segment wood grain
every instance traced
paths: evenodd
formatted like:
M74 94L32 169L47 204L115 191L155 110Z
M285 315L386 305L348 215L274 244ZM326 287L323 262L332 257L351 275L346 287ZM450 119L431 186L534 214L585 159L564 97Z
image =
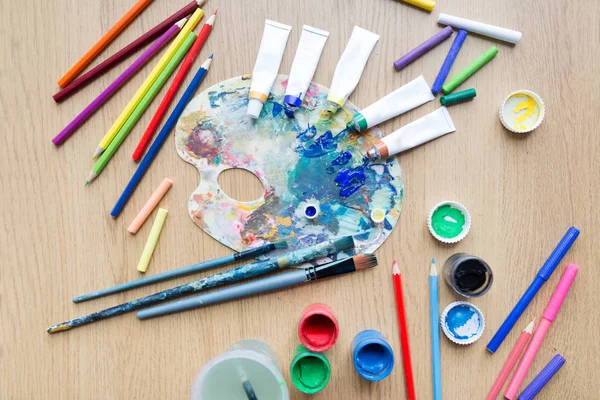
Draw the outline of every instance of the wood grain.
M331 31L314 79L327 87L354 24L382 35L351 100L362 108L422 73L431 85L451 43L450 39L400 72L394 70L391 62L439 30L436 14L444 12L523 31L523 41L515 47L470 34L455 64L454 73L494 43L500 54L461 87L477 87L477 99L450 109L458 131L400 156L405 176L405 196L400 224L378 253L380 267L370 272L141 323L131 314L50 337L44 330L49 325L183 282L183 279L79 305L71 303L72 296L139 277L135 267L151 227L147 222L134 237L125 228L165 175L176 182L161 204L170 213L149 268L151 274L231 252L191 223L185 204L199 180L196 170L178 158L171 143L164 148L119 219L113 220L108 213L136 167L130 156L160 100L154 102L98 180L83 188L96 144L152 68L152 62L59 149L49 140L126 67L125 63L59 106L52 101L56 81L131 5L129 1L0 1L0 120L2 124L0 170L2 225L0 236L0 399L186 399L194 376L205 362L242 338L261 338L274 347L289 385L288 365L298 340L294 329L303 308L312 302L325 302L335 310L342 330L338 342L329 354L333 372L331 384L313 399L404 399L397 327L390 276L392 260L397 257L403 272L418 398L432 398L427 278L430 258L435 255L440 267L448 256L460 250L483 257L495 271L493 290L473 302L485 312L487 329L479 343L459 348L442 339L443 387L445 399L482 399L523 327L542 312L566 262L578 263L582 269L530 372L537 373L558 350L568 363L542 393L545 400L596 399L600 386L597 376L600 322L597 304L600 212L600 155L599 6L598 2L441 0L432 15L394 0L208 1L206 13L221 9L214 29L194 68L213 51L216 57L203 87L252 70L266 17L294 26L280 71L289 72L303 23ZM541 291L495 356L484 351L485 345L570 224L583 232L555 275ZM396 369L388 380L372 385L356 377L350 358L350 341L360 331L369 327L385 333L396 351ZM515 89L529 89L541 94L548 108L543 126L528 136L514 136L501 128L496 110L503 97ZM470 235L456 246L443 246L433 241L424 224L430 207L447 198L466 204L474 218ZM95 62L101 61L185 4L187 0L155 1ZM437 100L381 126L386 134L440 106ZM256 192L255 181L232 176L224 187L233 196ZM457 298L442 283L440 308ZM306 398L291 387L292 399Z

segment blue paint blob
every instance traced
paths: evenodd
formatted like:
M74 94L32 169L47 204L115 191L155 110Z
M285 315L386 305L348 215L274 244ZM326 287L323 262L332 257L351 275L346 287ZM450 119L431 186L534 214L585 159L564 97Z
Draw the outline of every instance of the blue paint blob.
M310 205L305 208L305 215L308 217L313 217L317 214L317 210L315 206Z
M280 104L276 102L273 102L272 116L275 117L277 117L283 110L283 106Z
M297 135L297 139L302 142L305 142L312 139L316 136L317 133L316 128L314 125L312 126L308 123L308 127Z
M310 145L306 148L301 146L295 149L297 152L303 156L309 158L317 158L332 152L337 149L337 141L339 140L340 134L333 136L330 130L327 130L323 135L319 137Z
M354 193L362 187L365 183L367 178L365 172L365 170L368 165L368 161L363 164L357 167L345 169L339 172L334 181L341 188L339 195L342 197L348 197Z
M286 104L283 105L283 109L285 113L285 115L289 118L294 118L294 113L295 109Z
M377 331L371 330L367 330L358 334L354 339L352 343L353 353L353 360L355 368L358 374L365 379L371 381L378 381L387 377L393 369L394 361L393 350L383 335Z
M444 313L442 324L444 333L452 340L459 342L467 342L471 343L482 335L484 327L484 321L481 312L473 306L467 303L457 303Z

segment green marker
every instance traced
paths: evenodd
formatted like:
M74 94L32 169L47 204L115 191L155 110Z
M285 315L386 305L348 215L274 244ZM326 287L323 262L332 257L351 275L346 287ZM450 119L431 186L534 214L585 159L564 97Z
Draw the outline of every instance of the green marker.
M476 90L473 88L471 88L466 90L446 95L441 97L440 101L443 106L447 106L459 103L476 97Z
M329 362L323 353L312 352L301 344L296 351L290 367L290 375L293 383L297 389L305 393L310 394L318 393L326 387L329 382L331 373L331 368Z
M194 32L190 32L186 37L184 41L147 92L106 149L94 165L88 177L86 184L90 182L100 174L114 154L120 145L124 140L150 104L167 81L177 66L183 58L195 40L197 36Z
M498 50L495 46L491 46L491 47L469 65L447 82L443 85L442 90L444 94L448 94L461 84L498 54Z

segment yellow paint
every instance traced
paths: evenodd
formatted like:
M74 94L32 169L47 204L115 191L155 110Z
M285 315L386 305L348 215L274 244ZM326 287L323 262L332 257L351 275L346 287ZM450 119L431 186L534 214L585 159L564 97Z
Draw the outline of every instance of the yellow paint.
M529 96L525 94L521 94L514 97L519 98L523 98L527 100L519 102L513 110L513 113L517 114L523 111L526 111L514 119L515 129L522 130L529 129L524 123L528 118L537 113L536 109L537 103L534 99Z
M277 225L273 225L273 226L270 232L262 235L262 239L270 239L274 237L278 232Z
M292 222L290 217L282 217L276 216L275 221L277 224L282 225L287 227L291 226Z
M240 203L236 205L236 208L246 211L254 211L257 207L258 206L247 205Z

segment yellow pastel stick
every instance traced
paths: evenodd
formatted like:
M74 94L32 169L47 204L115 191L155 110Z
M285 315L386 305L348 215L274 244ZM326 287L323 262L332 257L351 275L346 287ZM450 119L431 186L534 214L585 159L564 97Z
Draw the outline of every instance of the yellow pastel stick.
M198 8L186 22L185 18L176 24L185 24L177 36L137 91L125 108L99 143L93 157L94 159L101 154L109 145L149 89L173 56L184 41L187 36L195 27L204 15L203 10Z
M149 236L137 266L137 270L143 273L145 273L148 267L151 258L159 237L166 218L169 211L160 207L154 222Z

